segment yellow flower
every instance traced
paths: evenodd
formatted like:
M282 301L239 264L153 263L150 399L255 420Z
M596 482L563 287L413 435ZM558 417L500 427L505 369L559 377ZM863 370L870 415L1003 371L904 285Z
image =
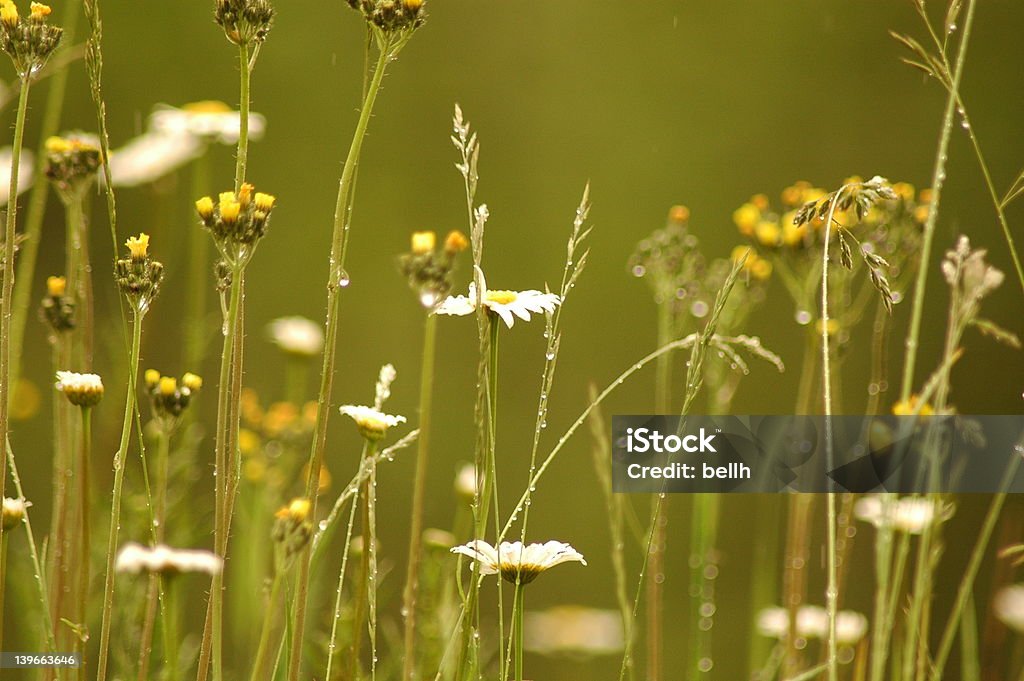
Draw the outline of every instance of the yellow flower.
M160 378L158 385L160 393L165 396L170 396L174 394L177 389L177 382L175 378L167 376L164 376Z
M781 237L781 231L777 222L765 221L760 221L756 228L755 235L759 243L768 247L775 247L780 243Z
M214 210L214 204L212 198L208 196L206 196L196 201L195 205L198 213L201 218L206 221L212 218Z
M310 500L305 498L296 498L291 501L289 505L278 510L275 514L275 518L293 520L299 523L304 522L308 516L311 506Z
M894 404L892 410L893 414L899 416L912 415L918 410L919 396L915 394L911 396L908 400L898 402ZM931 416L935 413L933 408L930 404L926 403L920 408L919 416Z
M432 231L419 231L413 233L411 239L411 252L417 255L423 255L433 251L436 243L436 234Z
M760 219L761 211L752 203L745 203L733 213L733 219L739 231L746 236L752 235Z
M469 241L467 238L461 231L453 230L447 236L445 240L444 249L446 253L453 254L464 251L469 245Z
M266 193L257 192L255 195L255 203L256 209L265 213L269 213L273 208L276 201L276 197Z
M893 190L897 193L903 201L908 201L912 200L915 194L915 189L913 185L905 182L898 182L892 185Z
M416 12L422 7L424 0L403 0L403 4L406 9L412 12Z
M47 5L35 2L32 2L30 6L31 18L38 21L41 21L52 13L52 9Z
M232 110L226 103L215 100L202 100L200 101L185 104L181 108L190 113L226 113Z
M187 371L182 377L181 381L183 386L194 392L200 390L203 384L202 378L195 374Z
M243 183L240 188L238 194L238 203L244 208L248 206L251 201L254 188L252 184L248 183Z
M17 7L11 2L8 2L0 5L0 23L12 30L17 26L19 18Z
M156 387L159 383L161 379L161 374L156 369L147 369L144 374L145 385L151 389Z
M233 223L238 219L241 209L241 204L233 200L225 202L222 200L220 207L220 214L223 221L227 223Z
M669 221L673 223L680 224L687 222L690 216L690 210L684 205L676 205L671 208L669 212Z
M752 276L756 279L763 281L768 279L772 272L773 267L771 262L766 259L758 257L748 268Z
M137 237L131 237L127 239L126 244L129 250L132 259L137 260L141 260L147 258L150 236L144 233L140 233Z
M66 290L66 281L65 277L55 276L51 276L47 278L47 293L52 297L59 297L64 295Z
M829 336L834 336L840 329L840 323L835 319L829 318L827 327ZM823 333L824 326L821 319L818 319L816 323L816 329L818 334Z
M259 446L259 437L251 430L243 428L238 431L238 444L241 454L248 457L257 451Z

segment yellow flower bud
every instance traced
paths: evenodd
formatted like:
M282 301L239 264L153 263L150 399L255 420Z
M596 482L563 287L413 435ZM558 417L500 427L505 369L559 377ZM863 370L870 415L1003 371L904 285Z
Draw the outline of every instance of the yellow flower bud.
M423 255L433 251L436 243L436 236L434 232L430 231L419 231L413 233L411 239L411 247L412 253L419 255Z
M52 9L47 5L35 2L32 2L30 6L31 16L32 20L41 21L52 13Z
M669 221L676 224L681 224L687 222L690 216L690 211L685 205L676 205L671 208L669 214Z
M469 245L469 240L461 231L455 230L449 233L445 240L444 248L447 253L452 254L458 253L464 251Z
M238 193L238 201L243 208L247 207L251 201L254 188L252 184L247 183L243 183Z
M45 149L48 154L56 154L65 153L70 150L70 144L67 139L57 136L50 136L45 143Z
M231 113L231 108L224 102L213 100L204 100L185 104L181 107L185 112L198 114L213 113Z
M167 376L162 376L159 381L159 390L162 395L167 396L173 395L177 389L177 382L175 378Z
M272 210L276 201L276 197L270 194L257 192L255 195L255 205L258 210L268 214Z
M205 196L195 202L196 209L199 215L204 221L208 220L212 217L214 210L214 204L212 198L208 196Z
M66 290L66 281L65 277L55 276L51 276L47 278L47 292L52 297L59 297L64 295Z
M241 205L237 202L233 201L225 202L222 201L220 205L220 214L221 218L224 222L231 223L235 222L239 217L241 209Z
M296 498L290 502L289 506L280 508L275 514L275 517L282 519L290 519L301 523L305 521L309 513L311 506L310 500L305 498Z
M181 382L183 386L194 392L200 390L203 384L203 381L201 377L191 372L187 372L182 377Z
M17 7L12 3L6 3L0 6L0 23L9 28L9 29L13 29L17 26L19 18Z
M752 203L746 203L736 210L733 214L733 219L739 231L746 236L752 235L760 219L760 215L761 211Z
M146 258L148 254L148 249L150 237L146 233L141 233L136 237L131 237L127 239L126 244L129 250L132 259L137 260L141 260Z
M780 240L781 234L778 223L767 221L762 221L758 223L755 231L755 235L759 243L765 246L772 247L777 246Z
M424 0L403 0L403 5L405 9L411 12L416 12L420 10L424 4Z
M161 374L156 369L147 369L144 374L144 380L147 387L151 389L157 386L161 379Z

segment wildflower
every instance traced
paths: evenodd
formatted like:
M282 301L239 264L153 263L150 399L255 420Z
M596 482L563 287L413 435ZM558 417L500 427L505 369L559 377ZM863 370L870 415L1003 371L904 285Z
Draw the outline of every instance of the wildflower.
M514 291L510 290L491 290L487 289L481 272L481 279L484 283L484 289L482 299L484 307L502 319L509 328L513 327L516 316L525 321L530 321L532 313L552 313L561 302L559 295L548 293L543 293L537 290ZM435 310L436 314L462 316L471 314L477 309L478 299L475 284L470 283L468 296L449 296Z
M240 133L240 113L222 102L209 100L185 104L181 108L165 105L158 105L148 119L152 130L158 134L174 136L191 136L205 142L213 141L223 144L232 145L237 143ZM258 140L263 137L266 127L266 119L261 114L250 112L248 122L248 140Z
M444 248L445 252L453 255L463 251L469 246L469 240L461 231L453 230L446 237L444 244Z
M202 155L203 145L201 141L192 135L175 134L160 132L148 132L133 139L124 146L111 152L109 161L112 184L116 187L134 187L149 184L167 175Z
M433 251L435 247L436 237L435 233L431 231L422 231L420 232L414 232L411 239L412 245L411 249L413 254L418 255L422 255Z
M752 236L761 218L761 211L752 203L745 203L733 212L733 220L741 234L748 236Z
M63 332L74 328L74 314L75 304L74 299L66 294L66 278L61 276L49 276L47 280L47 293L41 304L41 310L43 318L55 332Z
M426 0L347 0L350 7L360 12L367 22L386 33L409 33L421 26L425 18L424 6Z
M117 260L115 264L115 279L122 293L127 297L137 311L145 313L158 292L163 278L163 264L150 258L149 249L150 236L141 232L138 236L127 239L126 244L130 257Z
M781 241L782 234L779 226L776 222L768 220L762 220L757 225L755 229L754 235L757 241L762 245L771 248L778 246Z
M71 404L85 408L94 406L100 402L104 393L104 389L101 377L95 374L85 374L68 371L57 371L56 376L57 381L55 385L56 389L63 394Z
M825 639L829 637L829 620L827 610L819 606L805 605L799 608L797 612L795 632L798 637ZM836 618L836 640L841 645L853 645L860 641L867 632L868 622L864 615L853 611L844 610L838 612ZM789 630L789 612L783 607L770 607L758 612L757 625L758 630L762 635L784 640Z
M51 137L44 143L47 156L46 162L45 175L54 185L60 197L66 204L81 197L82 193L91 185L102 162L98 141L92 136L77 135L65 137Z
M237 45L247 45L254 42L259 43L264 41L272 25L275 11L271 4L266 0L216 0L214 15L216 23L222 27L228 40Z
M928 403L919 406L920 397L916 394L911 396L906 400L895 403L892 408L892 413L897 416L904 416L916 414L920 408L919 416L931 416L935 414L934 408Z
M345 405L339 408L341 414L349 416L354 420L361 435L369 441L378 441L386 435L388 429L406 421L405 416L386 414L372 407L355 405Z
M4 146L0 151L0 207L6 206L9 200L9 195L13 156L13 148ZM18 191L19 195L32 187L34 178L33 167L33 156L31 152L23 149L19 165Z
M320 325L308 319L296 316L278 318L272 321L267 328L270 339L277 347L289 355L300 357L316 357L322 352L324 345L324 334Z
M180 382L173 377L161 375L159 371L150 368L144 374L145 383L155 417L164 421L164 426L171 426L176 425L176 419L188 408L195 393L202 388L202 378L192 373L187 373L182 377Z
M27 509L30 504L23 499L8 498L4 497L2 500L2 527L5 532L9 531L16 527L23 522L27 513Z
M403 274L407 277L410 288L418 294L422 305L428 309L433 309L450 291L452 286L451 277L455 267L454 256L468 246L468 240L461 232L453 231L448 234L441 252L436 252L436 234L431 231L419 231L412 234L410 253L401 257L400 263Z
M248 262L254 251L253 247L265 235L276 199L273 195L255 192L252 184L244 183L237 193L230 191L220 193L216 202L210 197L203 197L196 201L195 205L202 224L212 235L223 255L230 260L229 265L242 266Z
M562 563L575 561L587 565L584 557L567 543L552 541L541 544L535 543L524 546L521 542L502 542L497 549L483 540L474 540L465 545L452 548L451 552L468 556L479 564L479 573L485 575L500 574L502 578L511 583L528 584L543 572Z
M311 503L309 499L303 498L296 498L275 513L275 521L271 535L275 545L275 564L279 572L288 569L311 538L313 529L308 517L311 509Z
M223 560L212 552L201 550L176 549L160 544L151 548L135 543L128 543L121 548L116 559L115 572L137 574L144 572L174 575L182 573L199 572L214 575L220 573L223 567Z
M26 17L20 16L17 7L12 0L3 0L0 4L0 49L10 56L20 77L24 78L34 76L45 64L60 42L63 30L46 22L52 10L49 6L33 2L30 7L30 14Z
M1016 584L1001 589L994 598L993 609L996 616L1006 625L1019 633L1024 633L1024 585ZM5 501L5 512L6 510L6 499Z
M757 255L751 248L744 246L738 246L733 249L730 258L731 261L738 262L746 255L746 260L744 260L743 269L755 279L763 281L769 278L773 269L770 261Z
M547 655L563 654L578 655L608 655L622 652L624 645L624 636L621 615L616 611L571 605L554 607L544 611L526 612L524 630L525 636L524 647L536 653Z
M854 506L854 514L857 519L867 522L878 528L889 527L896 531L911 534L921 534L928 526L946 521L953 513L953 506L939 502L934 502L924 498L907 497L896 499L886 499L879 495L861 497Z

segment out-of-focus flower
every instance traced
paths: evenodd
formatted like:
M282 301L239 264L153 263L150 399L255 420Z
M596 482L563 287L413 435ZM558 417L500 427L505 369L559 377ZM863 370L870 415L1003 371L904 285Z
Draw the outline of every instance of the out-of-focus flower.
M174 549L165 545L158 545L151 548L135 543L130 543L123 546L118 554L115 565L115 571L136 574L143 572L176 574L190 572L200 572L212 575L219 573L224 565L222 559L211 552L203 550Z
M237 143L240 133L240 114L223 102L210 100L185 104L180 108L162 104L158 105L150 116L149 125L154 132L165 135L176 136L189 135L206 142L212 141L230 145ZM266 128L266 118L257 113L250 112L248 123L248 139L252 141L262 139Z
M503 579L512 583L528 584L543 572L565 562L579 562L586 566L585 558L567 543L556 541L549 541L543 544L536 543L525 545L520 542L502 542L497 548L482 540L474 540L464 545L451 548L452 553L466 555L479 564L479 572L484 575L500 574Z
M894 404L892 408L892 413L897 416L905 416L912 415L917 411L919 404L919 396L913 395L906 400L900 401ZM935 414L934 409L930 404L926 403L920 406L920 416L931 416Z
M182 167L201 155L203 150L203 143L193 135L149 132L135 138L122 147L110 152L110 170L112 182L115 187L133 187L151 183Z
M994 598L993 607L995 615L1006 625L1019 633L1024 633L1024 584L1017 584L1002 588Z
M2 500L2 525L5 532L10 531L22 522L27 514L27 508L31 505L23 499L8 498L4 497Z
M861 497L854 506L854 514L857 519L870 523L876 527L891 526L894 530L911 534L920 534L931 524L945 521L952 516L953 506L920 498L907 497L898 499L887 499L880 495Z
M13 156L13 148L8 146L0 149L0 206L6 206L10 198L9 196ZM22 194L32 186L34 178L33 167L34 156L29 150L23 150L21 156L19 164L18 194Z
M92 407L99 403L103 396L104 389L101 377L95 374L85 374L67 371L58 371L56 375L57 381L55 385L56 389L63 394L72 405L83 407Z
M525 616L524 633L524 647L533 652L545 655L607 655L620 653L625 645L621 615L617 611L597 609L578 606L559 606L543 611L526 612Z
M267 329L271 341L287 354L302 357L316 357L322 352L324 345L324 334L321 326L311 320L298 316L290 316L276 319L268 324Z
M460 468L456 476L454 483L454 489L459 496L469 501L473 500L478 491L476 469L473 464L467 463Z
M828 639L829 633L828 610L819 606L805 605L798 608L795 628L797 637L806 638ZM841 645L854 645L867 633L868 621L864 615L853 611L844 610L837 613L836 622L836 640ZM789 612L783 607L770 607L759 612L757 622L758 631L765 636L781 639L786 638L789 628Z
M363 437L369 440L376 441L382 439L386 434L388 429L406 421L404 416L387 414L371 407L360 405L342 405L339 412L352 418Z

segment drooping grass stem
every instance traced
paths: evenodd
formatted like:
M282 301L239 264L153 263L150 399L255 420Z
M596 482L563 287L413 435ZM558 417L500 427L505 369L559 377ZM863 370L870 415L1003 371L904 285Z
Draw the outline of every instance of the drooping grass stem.
M142 309L136 308L133 313L131 347L129 357L128 391L125 401L125 408L119 446L114 458L114 482L113 486L110 523L106 555L104 593L102 605L102 619L97 668L97 681L106 681L113 611L114 587L114 565L117 548L120 525L120 511L127 450L132 428L132 419L135 411L136 397L136 384L139 362L142 328L142 324L145 313Z
M416 611L419 581L419 571L422 548L423 517L426 492L426 479L429 450L434 373L436 330L436 315L428 313L425 318L421 368L419 404L419 438L417 444L417 455L414 477L407 573L402 606L404 616L403 671L402 681L414 681L416 677Z
M344 267L353 196L352 188L355 178L355 172L375 102L381 86L388 62L395 57L401 45L393 43L390 35L380 34L378 38L379 57L369 83L343 169L336 202L327 287L327 314L324 352L313 441L311 448L306 494L311 501L310 517L316 517L317 496L316 491L325 450L340 320L340 292L349 282ZM298 559L298 574L296 580L291 652L287 677L288 681L298 681L301 666L310 571L311 548L307 546Z

